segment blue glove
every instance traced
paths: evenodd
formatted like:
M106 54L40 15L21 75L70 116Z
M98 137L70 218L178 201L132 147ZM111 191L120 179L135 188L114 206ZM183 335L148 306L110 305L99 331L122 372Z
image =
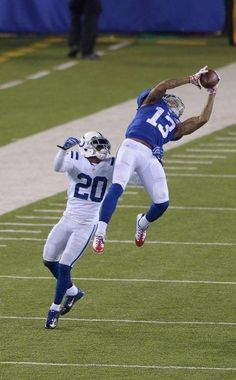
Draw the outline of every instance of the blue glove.
M64 150L67 150L76 145L79 144L80 141L77 138L73 137L69 137L65 142L63 145L63 146L58 145L56 146Z
M157 145L155 146L154 147L152 151L153 155L160 160L161 160L164 154L164 149L161 147Z

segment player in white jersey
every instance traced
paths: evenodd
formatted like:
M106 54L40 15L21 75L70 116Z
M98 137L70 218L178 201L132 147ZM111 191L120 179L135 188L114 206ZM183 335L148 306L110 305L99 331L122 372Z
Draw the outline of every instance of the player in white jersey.
M75 262L81 257L94 233L99 214L100 207L108 186L111 183L115 157L109 157L111 147L109 141L98 132L88 132L82 137L80 141L75 138L71 137L67 139L63 146L58 146L60 149L55 158L54 165L55 172L66 172L69 181L68 190L68 198L67 205L62 218L53 228L48 237L44 247L43 260L45 265L57 280L55 294L53 302L49 310L45 324L45 328L51 329L57 326L59 316L68 313L76 301L80 299L84 296L84 292L71 282L71 270ZM78 146L79 150L71 151L66 151L76 145ZM65 300L63 306L61 304L65 294Z
M149 89L142 92L137 99L138 108L134 118L128 127L125 135L125 139L120 146L116 159L113 176L112 184L105 198L101 209L98 226L96 232L93 243L93 249L98 253L102 253L104 249L105 236L107 227L115 210L119 198L125 189L130 177L135 169L152 201L152 204L145 214L138 214L136 221L135 243L139 247L143 246L146 236L146 230L151 223L160 218L167 209L169 205L169 198L168 189L165 172L161 161L164 151L162 146L172 140L178 140L183 136L192 133L205 124L209 119L212 112L217 87L208 88L208 97L205 106L199 115L182 121L180 119L184 109L184 105L180 98L174 95L166 94L166 91L187 84L193 84L201 88L200 81L200 76L208 71L207 65L193 75L182 78L174 79L164 80L157 84L153 89Z

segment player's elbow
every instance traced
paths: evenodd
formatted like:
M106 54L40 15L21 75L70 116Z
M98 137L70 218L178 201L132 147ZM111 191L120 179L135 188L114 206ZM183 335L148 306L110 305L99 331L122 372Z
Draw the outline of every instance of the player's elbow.
M198 124L199 122L199 127L203 126L205 124L209 121L210 117L211 116L206 115L202 115L199 117L199 121Z

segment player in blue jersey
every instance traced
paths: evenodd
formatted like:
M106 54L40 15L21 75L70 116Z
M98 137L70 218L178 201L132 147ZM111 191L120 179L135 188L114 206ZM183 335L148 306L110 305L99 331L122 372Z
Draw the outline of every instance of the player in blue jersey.
M144 214L137 214L135 240L137 247L143 246L146 236L146 232L149 225L156 220L167 210L169 203L169 196L165 172L161 160L164 152L163 145L171 141L180 139L183 136L192 133L205 124L209 119L212 112L217 87L207 89L209 94L206 104L199 116L189 118L182 122L180 118L184 110L184 105L180 98L174 95L166 94L167 91L180 86L188 84L193 84L201 88L200 81L200 76L208 71L207 65L195 74L187 77L176 79L171 79L162 81L153 88L143 91L137 99L138 108L136 115L126 131L125 139L119 148L114 168L112 184L103 202L100 215L99 221L93 243L93 248L95 252L102 253L104 249L104 243L107 226L116 208L118 200L125 189L130 177L135 169L144 187L151 199L152 203L148 211Z

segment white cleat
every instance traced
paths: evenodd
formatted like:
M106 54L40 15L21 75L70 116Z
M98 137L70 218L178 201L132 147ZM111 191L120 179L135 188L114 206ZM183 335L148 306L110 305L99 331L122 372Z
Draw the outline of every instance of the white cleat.
M136 225L135 242L136 246L140 247L144 244L147 232L144 229L140 228L139 223L140 220L143 215L144 214L138 214L137 217L136 221Z

